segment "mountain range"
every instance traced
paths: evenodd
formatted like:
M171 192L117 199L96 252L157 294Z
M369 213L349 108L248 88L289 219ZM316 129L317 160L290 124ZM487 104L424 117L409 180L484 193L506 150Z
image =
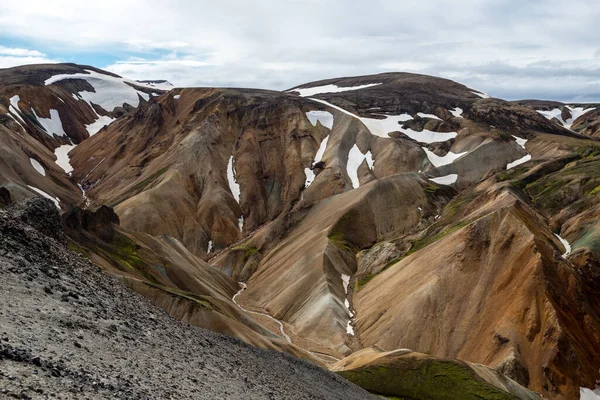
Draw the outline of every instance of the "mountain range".
M15 343L47 360L50 350L14 326L28 326L45 340L53 334L37 322L41 314L53 320L65 341L95 342L77 327L61 325L60 279L47 283L42 252L55 267L73 284L86 286L88 305L110 303L108 319L125 320L114 301L124 301L140 327L129 332L140 356L146 351L180 369L173 357L200 357L193 337L207 335L214 343L210 355L222 363L197 368L199 373L222 368L252 381L246 395L256 398L296 398L291 388L314 398L369 398L369 394L406 399L600 399L600 278L600 104L569 104L539 100L506 101L446 79L403 72L331 79L303 84L285 91L227 88L176 88L167 81L133 81L93 67L71 64L49 64L0 69L0 180L1 270L10 284L1 316L7 327L0 370L17 370L31 381L32 356L14 357ZM90 396L149 396L148 381L132 379L126 392L80 382L78 389ZM165 342L144 341L141 331L154 329L153 321L136 313L147 308L158 314L172 350L159 349ZM171 396L192 398L202 384L178 377ZM74 349L57 346L70 372L78 369L68 354L86 359L82 344ZM242 392L239 383L225 396L224 374L211 377L222 396L236 399ZM34 303L45 296L57 300L55 309L36 310ZM5 372L0 378L0 387L17 394L14 382ZM36 382L38 386L68 394L68 385ZM265 366L266 379L248 373L254 361ZM73 316L83 312L86 301L69 301ZM109 366L94 363L94 376L109 376ZM13 271L28 254L27 274ZM105 345L87 353L114 352L105 336ZM97 268L102 271L91 285L85 277ZM96 319L84 321L93 333ZM135 377L148 372L135 366ZM9 306L17 298L20 307Z

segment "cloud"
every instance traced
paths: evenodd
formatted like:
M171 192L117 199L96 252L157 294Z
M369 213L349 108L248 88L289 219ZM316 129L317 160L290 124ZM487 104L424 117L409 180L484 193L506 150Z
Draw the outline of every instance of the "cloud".
M33 50L21 48L15 48L0 46L0 68L7 68L21 65L32 64L53 63L58 62L49 58L43 53L37 50Z
M23 0L0 3L0 37L30 41L47 54L67 55L80 52L112 54L120 58L118 62L100 66L135 79L167 79L179 86L239 86L283 89L316 79L399 70L432 74L451 78L494 95L512 98L538 95L560 99L575 97L600 99L595 82L600 80L596 22L600 16L600 4L586 0L530 2L503 0L488 2L477 0L420 1L376 0L365 2L299 0L264 0L257 2L222 0L218 2L139 0L124 1L109 0L91 3L72 0Z
M19 48L11 48L0 46L0 55L3 56L29 57L44 57L46 55L36 50L31 50Z

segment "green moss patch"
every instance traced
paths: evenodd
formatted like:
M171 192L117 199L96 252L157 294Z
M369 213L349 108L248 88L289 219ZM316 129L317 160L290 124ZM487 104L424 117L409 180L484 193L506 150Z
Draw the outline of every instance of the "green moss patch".
M482 379L467 365L461 362L449 360L440 360L428 358L423 359L407 357L402 359L394 360L391 364L371 366L348 371L337 372L345 378L375 394L404 399L456 400L454 399L471 400L514 400L516 397L490 384Z

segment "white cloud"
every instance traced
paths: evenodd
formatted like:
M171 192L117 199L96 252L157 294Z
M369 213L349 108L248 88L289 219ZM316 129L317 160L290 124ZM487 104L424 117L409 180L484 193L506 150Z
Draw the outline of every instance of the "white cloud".
M19 48L11 48L0 46L0 55L5 56L28 57L44 57L44 54L36 50L31 50Z
M143 59L125 58L107 68L135 79L167 79L179 86L214 85L259 87L281 89L316 79L399 70L427 73L449 77L494 95L514 98L540 96L565 98L577 96L592 98L600 92L597 87L585 83L600 80L600 53L597 38L596 22L600 16L600 3L583 0L545 0L543 4L513 0L485 2L479 0L419 1L375 0L368 2L298 0L265 0L258 2L223 0L216 2L146 0L87 2L71 0L23 0L0 3L0 36L15 37L44 44L36 47L53 54L49 49L59 49L65 52L93 51L143 54Z

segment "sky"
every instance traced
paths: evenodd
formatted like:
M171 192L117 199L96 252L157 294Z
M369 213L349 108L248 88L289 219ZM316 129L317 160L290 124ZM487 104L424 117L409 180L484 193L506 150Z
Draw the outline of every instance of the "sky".
M156 0L105 0L97 2L64 0L3 1L0 5L0 68L43 62L71 62L93 65L132 79L167 79L176 86L232 86L283 90L304 83L321 79L396 71L416 72L449 78L496 97L510 99L536 98L575 102L600 102L600 2L589 0L437 0L406 1L402 0L258 0L254 1Z

